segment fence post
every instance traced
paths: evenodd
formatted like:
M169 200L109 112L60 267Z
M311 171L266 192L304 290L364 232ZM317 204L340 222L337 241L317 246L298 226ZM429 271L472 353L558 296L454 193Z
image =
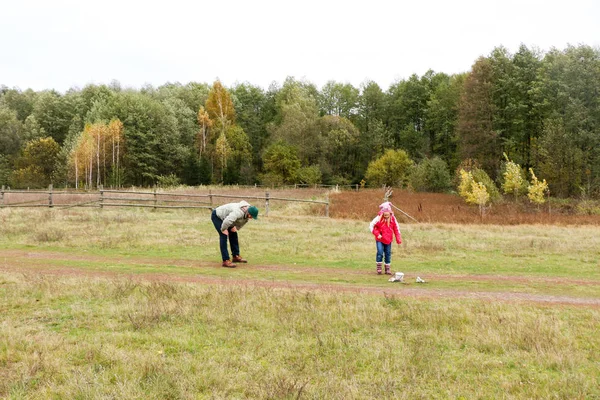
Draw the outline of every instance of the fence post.
M52 198L53 192L52 194L53 189L53 185L51 184L50 184L48 189L49 191L49 208L52 208L53 206L53 196Z
M156 210L157 202L157 188L155 184L154 189L154 208L152 209Z
M266 192L265 199L265 216L267 216L268 218L269 208L269 192Z
M100 197L99 204L101 209L103 209L104 193L102 184L99 189L100 189Z
M212 191L213 190L209 189L209 195L210 205L212 209L213 204L213 200Z
M329 194L326 194L326 202L327 202L326 204L325 215L327 219L329 216Z
M359 190L359 184L356 184L356 192L360 191Z
M5 185L2 185L0 193L0 208L4 206L4 197Z

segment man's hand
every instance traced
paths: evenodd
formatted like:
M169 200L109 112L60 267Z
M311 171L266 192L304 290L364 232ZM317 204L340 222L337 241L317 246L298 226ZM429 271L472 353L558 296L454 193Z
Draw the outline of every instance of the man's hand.
M227 236L229 232L228 232L227 228L226 230L223 230L222 233Z
M380 235L377 236L377 239L381 239L382 237L381 233Z
M231 232L235 232L233 233L237 232L237 228L235 226L231 228Z

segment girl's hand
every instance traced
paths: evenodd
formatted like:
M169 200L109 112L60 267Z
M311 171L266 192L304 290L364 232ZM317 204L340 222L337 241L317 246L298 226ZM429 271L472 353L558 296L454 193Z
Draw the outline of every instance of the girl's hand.
M380 235L377 236L377 239L381 239L382 237L381 233Z
M227 236L229 232L227 231L229 230L223 230L222 233Z
M237 228L235 226L231 228L231 232L235 232L233 233L237 232Z

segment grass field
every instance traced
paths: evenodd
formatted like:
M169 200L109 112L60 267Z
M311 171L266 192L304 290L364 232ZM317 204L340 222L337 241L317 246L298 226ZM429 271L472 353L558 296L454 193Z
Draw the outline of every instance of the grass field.
M0 397L15 399L78 398L326 398L331 399L400 398L533 398L600 399L600 230L598 226L403 224L404 245L394 248L392 270L405 272L408 285L392 283L374 273L375 248L366 220L325 219L307 215L304 206L275 206L269 217L250 222L240 233L242 255L251 261L235 269L221 268L216 232L210 223L208 211L69 210L0 210ZM428 283L414 284L415 276L423 277Z

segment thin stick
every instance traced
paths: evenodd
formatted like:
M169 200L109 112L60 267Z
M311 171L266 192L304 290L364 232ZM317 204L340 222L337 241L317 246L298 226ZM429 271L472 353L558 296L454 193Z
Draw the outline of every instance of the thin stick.
M414 221L418 223L419 221L416 220L416 219L409 215L405 212L394 205L392 204L391 203L392 207L393 207Z

